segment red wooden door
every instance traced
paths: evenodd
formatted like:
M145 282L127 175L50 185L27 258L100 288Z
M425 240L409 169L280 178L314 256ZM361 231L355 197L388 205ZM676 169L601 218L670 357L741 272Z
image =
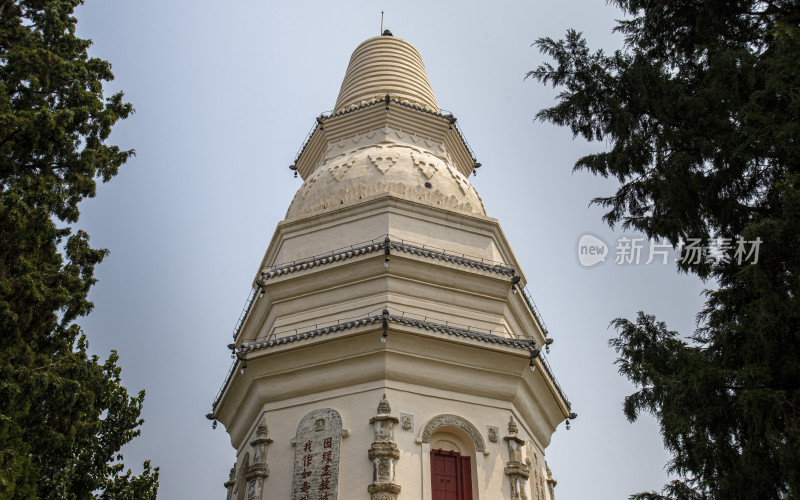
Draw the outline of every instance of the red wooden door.
M431 471L433 500L472 500L471 489L471 469L469 457L461 457L458 452L439 450L431 450Z
M472 500L472 496L471 489L472 485L471 478L471 471L470 456L461 456L459 459L460 473L461 471L460 480L460 486L461 496L458 498L465 500Z

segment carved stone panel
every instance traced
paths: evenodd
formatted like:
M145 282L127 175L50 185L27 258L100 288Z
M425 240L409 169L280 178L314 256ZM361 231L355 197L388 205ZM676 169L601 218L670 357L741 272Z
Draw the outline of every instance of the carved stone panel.
M487 425L487 433L489 441L493 443L497 443L499 438L498 439L499 433L499 428L496 426Z
M401 428L406 431L413 432L414 424L414 416L409 414L402 414L401 412L400 418Z
M295 462L291 500L332 500L337 499L341 440L344 433L340 414L335 410L327 408L312 411L303 418L298 426L296 435L292 442L295 446Z

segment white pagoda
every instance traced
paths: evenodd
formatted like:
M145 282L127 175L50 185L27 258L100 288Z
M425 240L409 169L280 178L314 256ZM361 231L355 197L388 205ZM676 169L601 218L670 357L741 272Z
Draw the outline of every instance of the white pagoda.
M225 425L238 456L226 484L228 500L372 500L417 499L434 500L553 499L554 483L543 455L558 424L575 416L541 353L551 342L525 289L526 280L497 220L487 216L481 199L467 178L479 166L457 127L455 117L440 111L417 49L387 31L364 42L353 53L333 112L317 117L317 125L292 168L305 180L275 231L253 283L253 295L231 346L237 360L208 417Z

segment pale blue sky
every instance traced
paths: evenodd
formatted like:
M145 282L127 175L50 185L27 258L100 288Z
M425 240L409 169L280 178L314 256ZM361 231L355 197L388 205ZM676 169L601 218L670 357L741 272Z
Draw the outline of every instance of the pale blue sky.
M489 215L498 218L518 258L554 341L549 361L579 416L568 432L561 425L545 455L558 482L557 499L620 498L645 489L658 489L665 481L663 467L667 458L654 420L647 418L630 425L621 412L622 399L634 388L617 374L607 326L617 315L632 318L642 308L683 333L691 334L703 284L675 273L673 265L621 266L608 262L586 270L577 263L576 243L587 231L612 244L619 237L601 222L602 210L587 207L592 197L613 193L614 182L571 171L576 158L602 146L572 140L569 130L533 122L535 111L552 103L553 91L523 77L543 59L531 44L540 36L561 37L570 26L584 32L593 47L615 48L622 42L610 32L618 12L601 0L514 2L298 2L175 0L90 0L77 11L79 35L95 40L91 54L111 61L117 79L107 89L125 91L137 114L117 125L111 141L138 154L84 206L81 222L96 245L112 251L97 273L100 281L91 294L97 309L83 322L93 351L105 357L112 347L119 351L124 383L132 393L146 388L143 434L124 450L126 464L137 469L146 457L161 468L161 499L220 499L235 455L223 426L213 431L205 416L228 370L230 337L271 236L300 183L288 169L317 115L332 108L351 52L360 42L379 33L381 9L386 11L385 26L419 48L440 106L453 112L483 168L471 180L483 199Z

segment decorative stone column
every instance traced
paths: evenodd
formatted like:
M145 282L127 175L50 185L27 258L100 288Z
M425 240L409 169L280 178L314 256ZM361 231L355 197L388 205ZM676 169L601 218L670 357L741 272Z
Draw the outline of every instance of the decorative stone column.
M368 486L368 490L371 495L371 500L396 500L402 486L394 482L395 464L399 457L399 451L397 446L393 441L393 433L394 425L399 422L398 418L390 416L391 408L384 394L378 406L376 417L371 418L369 422L374 425L375 439L368 452L369 459L373 462L373 483Z
M263 419L256 428L256 438L250 444L252 448L252 462L246 471L247 489L247 500L260 500L263 498L264 482L269 475L269 468L266 462L268 447L274 441L267 437L268 433L268 427Z
M224 483L224 486L227 490L226 500L233 500L233 487L235 484L236 468L234 463L234 467L231 468L229 472L229 480Z
M520 439L518 435L518 428L512 416L509 421L508 428L509 435L503 438L507 442L509 453L509 459L504 470L509 479L511 487L511 500L527 500L526 489L526 481L529 476L529 467L523 462L522 453L522 448L524 445L524 440Z
M557 480L553 478L551 470L548 465L546 467L547 479L548 488L550 495L550 500L555 500L555 494L554 490L557 484Z

